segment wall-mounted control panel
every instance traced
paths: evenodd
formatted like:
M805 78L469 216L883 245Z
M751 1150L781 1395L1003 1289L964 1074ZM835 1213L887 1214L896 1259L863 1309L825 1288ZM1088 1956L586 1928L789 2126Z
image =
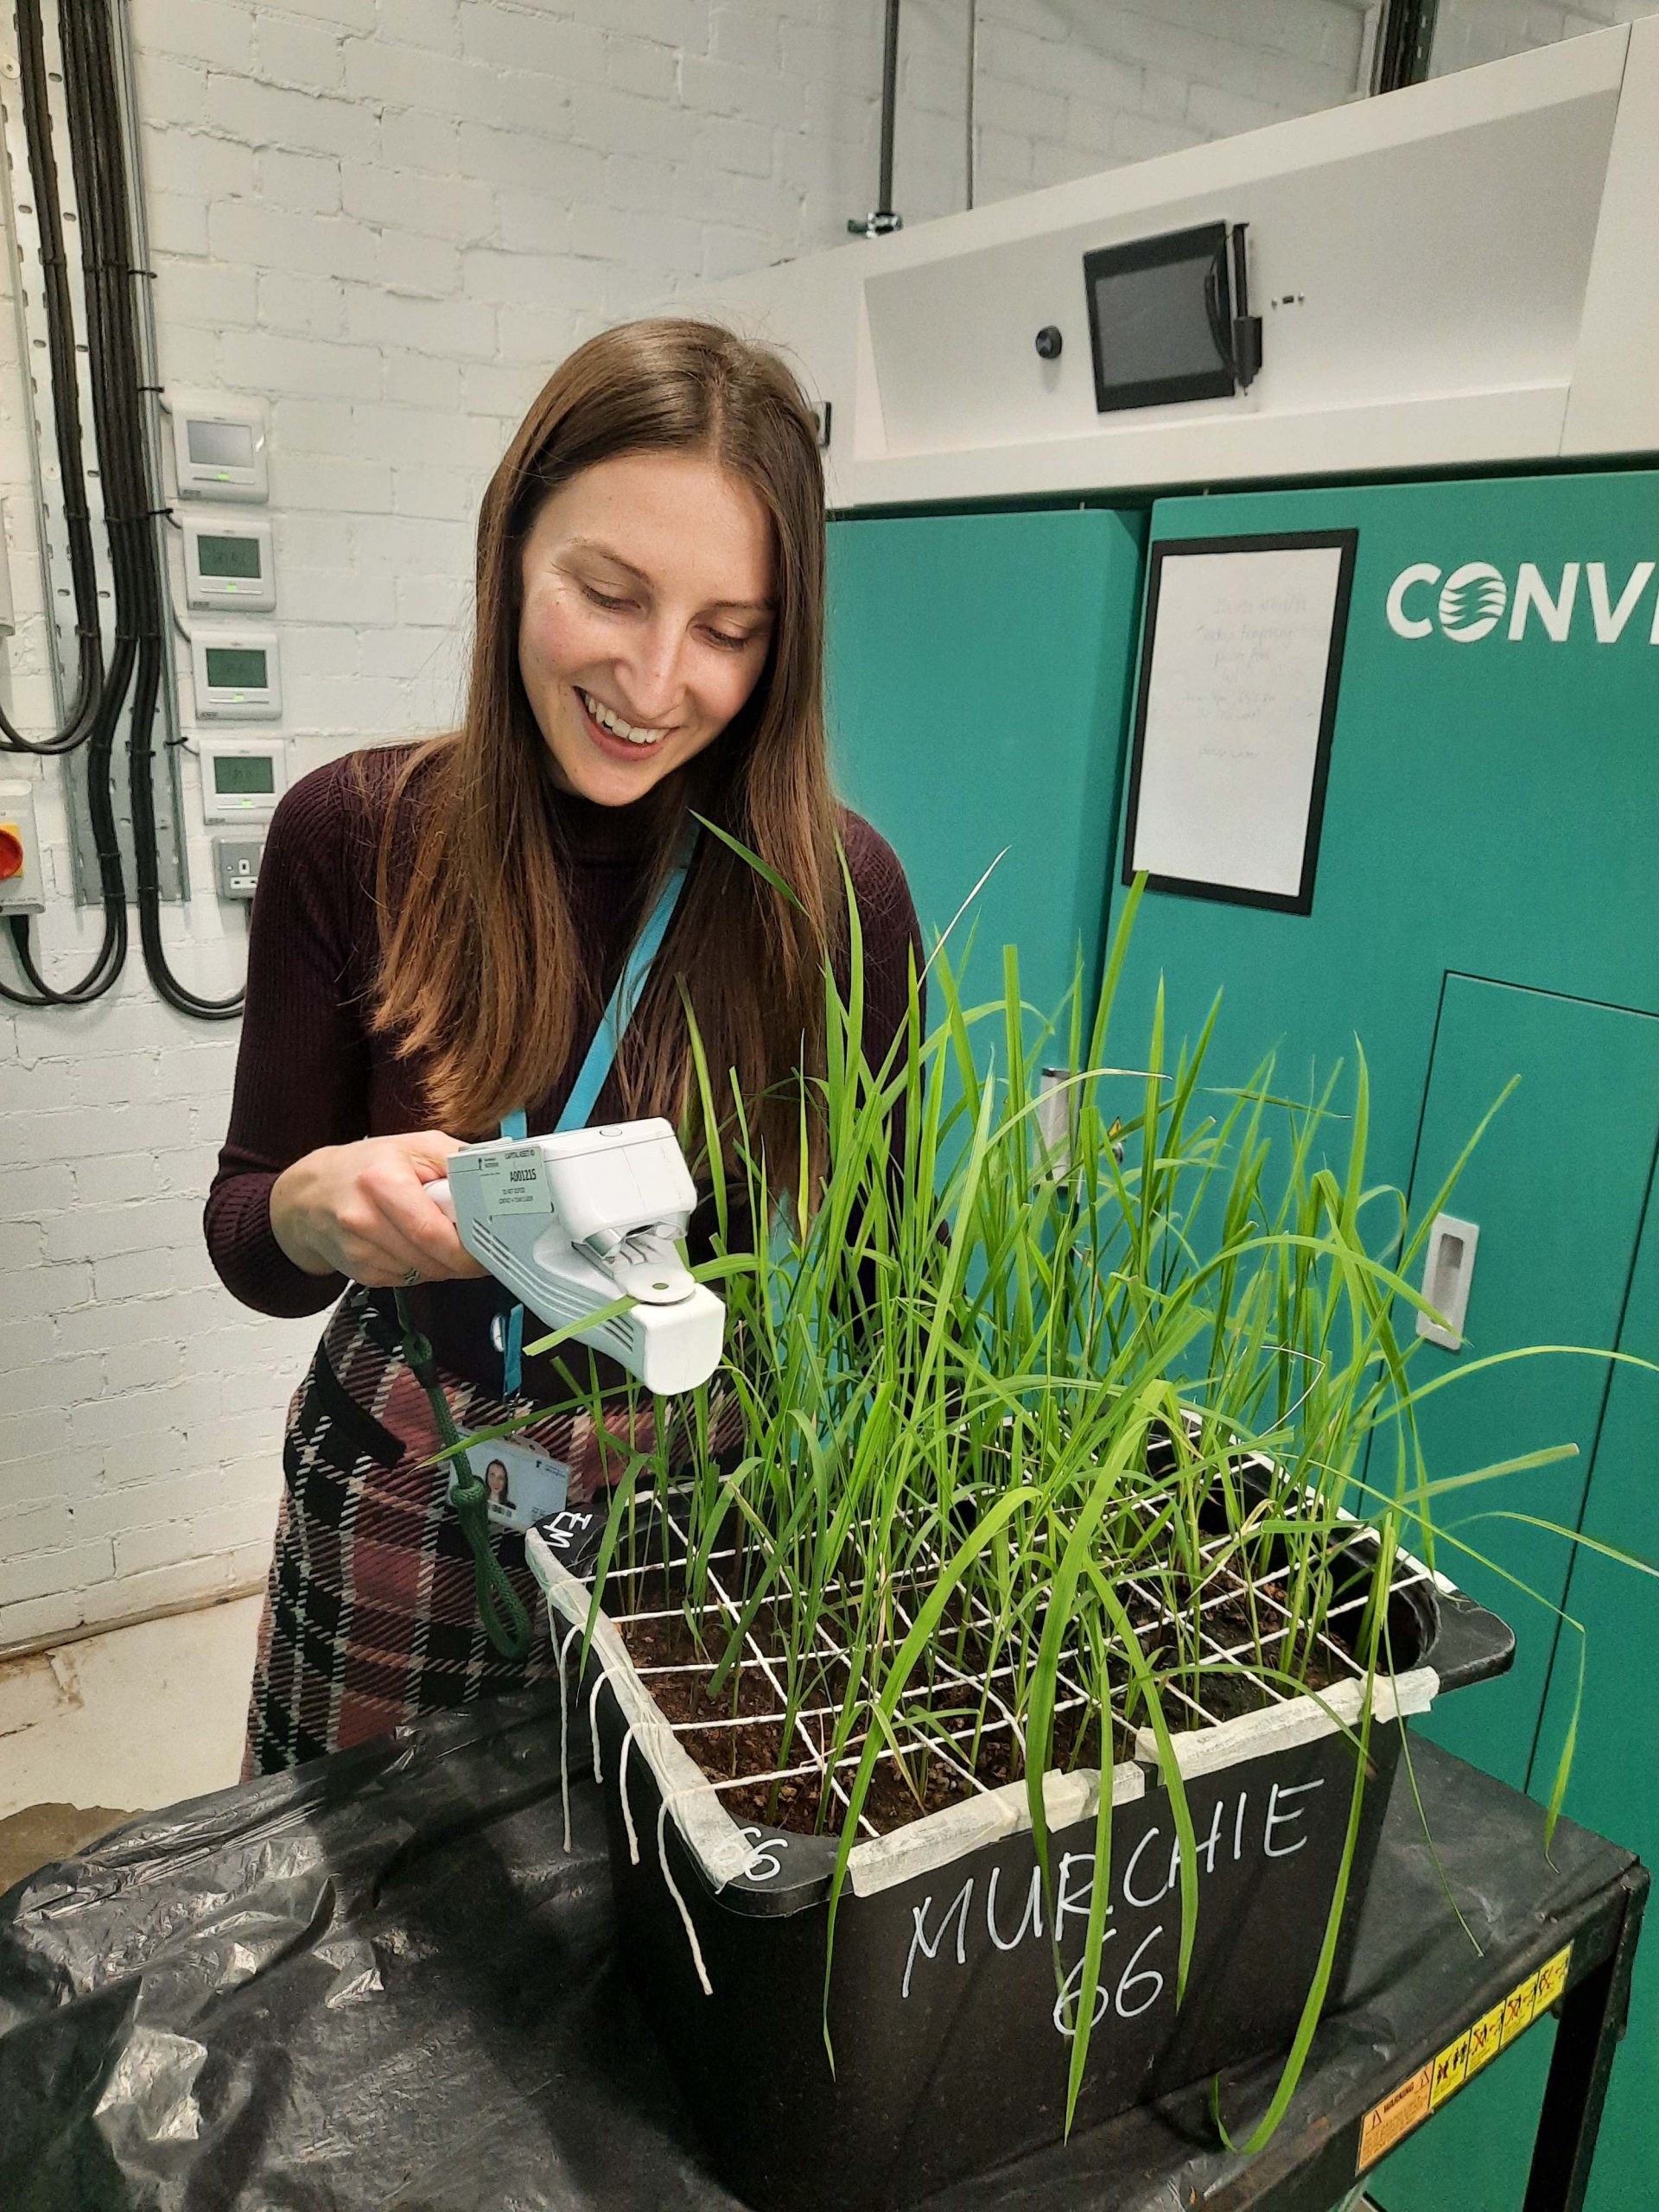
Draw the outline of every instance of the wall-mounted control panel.
M191 641L195 708L199 718L225 720L275 719L282 711L278 639L275 631L232 631L195 632Z
M172 425L178 490L181 498L264 503L268 498L265 410L257 402L226 397L175 393L168 400Z
M1245 226L1217 222L1133 238L1083 253L1082 266L1090 336L1096 411L1102 412L1230 397L1250 385L1261 366L1262 321L1249 313ZM1051 325L1053 358L1058 358L1060 333Z
M283 739L205 737L197 741L201 770L203 819L209 823L243 823L268 820L287 785L286 746Z
M42 913L45 906L45 881L43 864L35 823L33 788L27 781L0 781L0 912L8 914Z
M182 525L188 605L194 609L229 608L268 611L275 607L276 597L270 524L265 521L206 512L185 517Z

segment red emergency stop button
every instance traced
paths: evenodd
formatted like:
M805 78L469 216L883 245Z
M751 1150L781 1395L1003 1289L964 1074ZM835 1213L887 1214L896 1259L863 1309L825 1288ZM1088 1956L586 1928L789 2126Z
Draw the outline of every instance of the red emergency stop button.
M27 860L26 849L19 825L14 822L0 822L0 881L15 879L24 874Z

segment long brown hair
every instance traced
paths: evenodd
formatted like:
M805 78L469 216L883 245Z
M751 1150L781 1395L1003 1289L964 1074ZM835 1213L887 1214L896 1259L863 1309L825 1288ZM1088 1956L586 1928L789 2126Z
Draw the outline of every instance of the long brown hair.
M822 705L824 574L823 484L814 421L792 375L779 358L717 326L680 318L625 324L588 340L557 369L531 408L485 493L477 537L475 635L464 726L417 750L396 785L378 859L382 958L374 1023L421 1062L433 1121L459 1136L489 1134L506 1110L543 1098L599 1015L598 994L577 953L548 750L524 692L518 665L522 546L545 499L584 469L620 454L658 451L705 455L753 488L772 524L776 609L766 663L747 702L714 743L658 787L639 921L673 862L689 806L747 846L796 893L792 905L719 839L703 833L677 911L617 1059L626 1110L683 1120L690 1100L686 1004L696 1020L723 1113L733 1071L777 1179L795 1172L800 1122L797 1069L816 1074L823 1056L823 964L842 932L842 900ZM419 837L399 837L397 818L418 804Z

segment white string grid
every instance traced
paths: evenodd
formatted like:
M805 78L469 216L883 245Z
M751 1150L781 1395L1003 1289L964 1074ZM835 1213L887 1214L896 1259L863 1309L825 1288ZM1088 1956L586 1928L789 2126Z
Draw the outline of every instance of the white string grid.
M1140 1635L1178 1621L1183 1660L1164 1674L1160 1688L1173 1728L1214 1728L1224 1719L1181 1686L1181 1673L1246 1674L1264 1706L1287 1705L1303 1693L1265 1678L1260 1670L1286 1643L1316 1650L1332 1680L1363 1681L1365 1669L1329 1630L1332 1624L1357 1618L1372 1601L1369 1584L1324 1607L1318 1629L1295 1621L1280 1591L1291 1572L1281 1567L1268 1580L1248 1586L1221 1555L1238 1550L1236 1532L1208 1538L1198 1548L1198 1603L1174 1612L1144 1579L1128 1575L1115 1586ZM982 1675L965 1673L936 1653L926 1688L943 1724L920 1727L901 1710L894 1720L899 1748L881 1752L877 1764L938 1760L958 1783L957 1795L986 1794L1001 1784L976 1771L975 1745L1006 1734L1017 1748L1020 1771L1026 1751L1024 1729L1002 1689L1012 1689L1015 1669L1011 1661ZM602 1609L620 1631L686 1626L682 1605L628 1605L628 1585L638 1596L653 1576L668 1586L689 1563L684 1533L672 1510L653 1494L644 1494L646 1529L634 1531L633 1564L609 1570ZM832 1766L827 1745L842 1710L839 1703L805 1705L794 1716L792 1758L780 1742L776 1762L756 1771L708 1777L707 1788L716 1795L815 1778L821 1803L831 1798L845 1811L850 1801L843 1777L859 1766L867 1735L861 1726ZM709 1738L727 1731L781 1728L790 1704L781 1661L750 1628L732 1672L762 1681L774 1702L767 1712L711 1714L669 1724L677 1738ZM728 1641L710 1636L709 1655L690 1661L634 1661L635 1671L646 1688L675 1678L709 1680ZM1066 1653L1058 1679L1054 1720L1075 1715L1080 1730L1096 1715L1096 1699L1081 1686L1078 1654ZM705 1611L736 1630L744 1608L718 1572L738 1557L729 1546L712 1551L708 1560ZM806 1659L810 1670L845 1677L848 1652L818 1623ZM1258 1632L1227 1639L1216 1618L1230 1603L1254 1608ZM1122 1706L1130 1679L1125 1665L1111 1694L1110 1713L1119 1742L1132 1743L1134 1732ZM1395 1595L1433 1579L1421 1563L1401 1554L1390 1592ZM988 1609L976 1598L953 1624L988 1637L995 1624ZM914 1625L912 1613L896 1593L890 1595L897 1647ZM1363 1526L1344 1533L1344 1551L1351 1560L1367 1536ZM969 1717L950 1726L950 1700L960 1691L969 1707ZM871 1839L883 1832L862 1812L858 1834ZM1137 1502L1148 1513L1168 1502L1162 1493ZM801 1605L798 1592L779 1587L782 1602ZM1105 1650L1122 1656L1125 1646L1115 1637ZM1315 1533L1331 1534L1328 1522L1309 1522Z

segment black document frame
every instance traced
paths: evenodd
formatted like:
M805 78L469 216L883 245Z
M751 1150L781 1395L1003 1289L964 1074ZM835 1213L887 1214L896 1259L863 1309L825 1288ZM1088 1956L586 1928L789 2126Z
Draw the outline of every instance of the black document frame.
M1162 893L1305 916L1312 911L1358 538L1357 528L1299 532L1270 532L1209 538L1174 538L1155 542L1150 548L1129 773L1122 839L1122 880L1127 886L1135 878L1133 862L1146 744L1148 696L1164 563L1186 556L1330 548L1340 553L1316 753L1310 790L1300 878L1297 892L1287 894L1203 880L1148 874L1147 888Z

